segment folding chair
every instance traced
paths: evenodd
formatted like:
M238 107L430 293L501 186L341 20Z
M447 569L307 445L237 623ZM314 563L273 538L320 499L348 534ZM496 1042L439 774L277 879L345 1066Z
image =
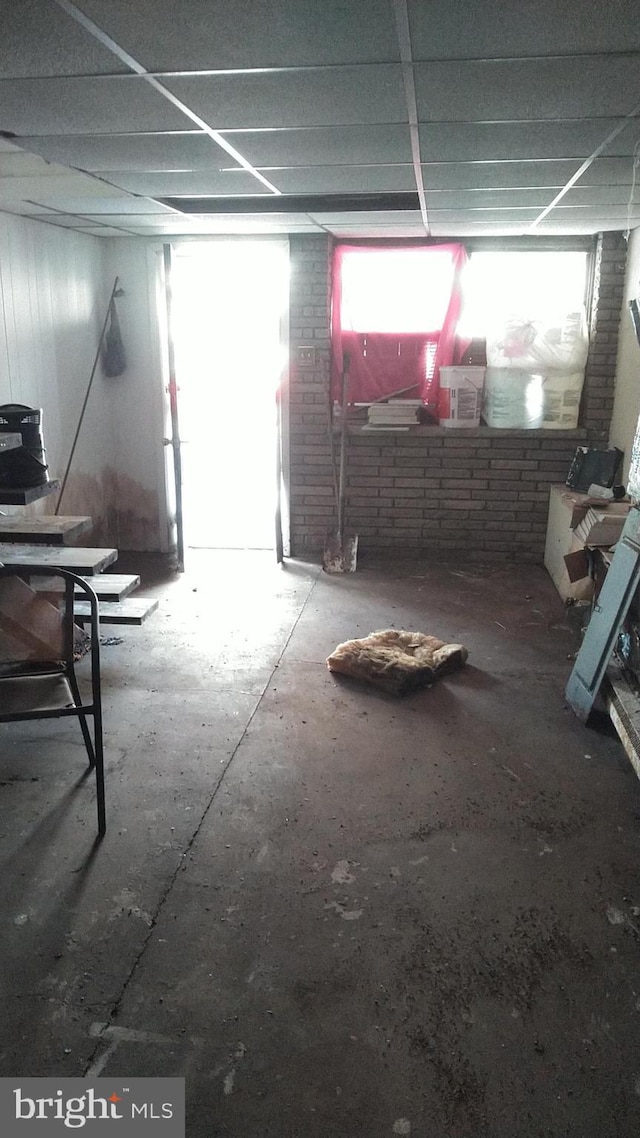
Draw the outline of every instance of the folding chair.
M97 801L98 831L101 837L106 829L98 606L95 592L84 580L75 574L59 568L24 566L0 567L0 723L72 716L78 716L89 760L89 768L95 771ZM75 671L75 657L78 652L78 636L87 644L89 638L91 702L83 702ZM90 618L83 634L74 623L74 595L90 603ZM88 718L93 718L93 733L89 730Z

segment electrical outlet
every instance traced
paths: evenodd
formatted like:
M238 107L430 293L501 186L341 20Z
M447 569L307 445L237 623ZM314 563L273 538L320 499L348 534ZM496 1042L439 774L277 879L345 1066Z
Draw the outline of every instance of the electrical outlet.
M316 351L314 346L298 346L297 351L297 361L299 366L310 367L315 366L316 358Z

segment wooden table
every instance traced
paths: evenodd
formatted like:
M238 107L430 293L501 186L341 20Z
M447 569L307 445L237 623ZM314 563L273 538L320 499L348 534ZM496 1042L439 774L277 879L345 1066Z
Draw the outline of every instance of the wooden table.
M88 516L67 517L54 515L37 517L9 516L0 516L0 543L13 542L34 544L62 545L74 540L91 527L92 519Z
M117 560L118 550L110 548L90 548L12 543L0 544L0 565L23 568L27 570L50 567L58 567L82 575L88 576L100 573Z

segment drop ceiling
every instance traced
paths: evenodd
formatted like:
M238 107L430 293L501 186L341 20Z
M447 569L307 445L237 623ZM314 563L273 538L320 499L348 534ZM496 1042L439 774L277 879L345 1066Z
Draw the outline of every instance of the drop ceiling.
M640 143L640 22L636 0L534 0L511 5L502 0L70 0L0 0L0 211L103 236L241 233L328 232L340 237L391 236L587 235L602 230L625 230L640 225L640 190L635 169Z

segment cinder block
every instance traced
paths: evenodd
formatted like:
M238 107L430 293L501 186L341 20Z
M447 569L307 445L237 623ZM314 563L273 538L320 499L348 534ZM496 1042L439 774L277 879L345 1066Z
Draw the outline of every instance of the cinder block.
M520 496L519 490L509 489L495 489L496 483L492 482L489 489L472 489L471 494L472 498L476 498L489 503L504 501L517 501Z
M538 465L537 461L521 459L517 460L513 459L496 459L492 458L490 462L490 470L505 470L509 471L514 470L523 471L527 470L531 471L537 469Z
M493 440L487 436L478 436L472 437L469 433L462 437L445 434L443 439L444 449L467 449L471 452L490 448Z
M483 490L488 488L488 479L464 478L453 478L447 477L442 479L441 483L443 490L456 489L467 489L474 496L481 496Z

